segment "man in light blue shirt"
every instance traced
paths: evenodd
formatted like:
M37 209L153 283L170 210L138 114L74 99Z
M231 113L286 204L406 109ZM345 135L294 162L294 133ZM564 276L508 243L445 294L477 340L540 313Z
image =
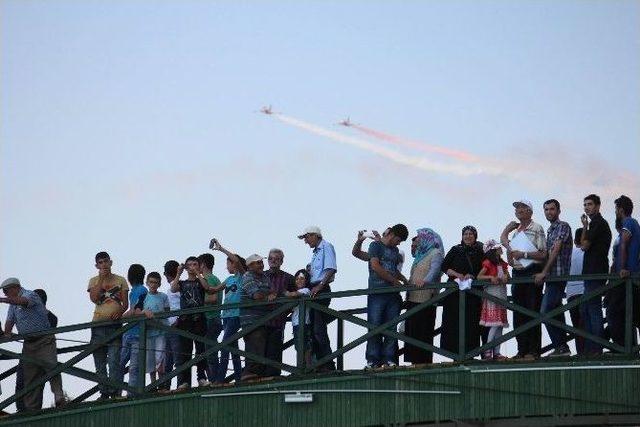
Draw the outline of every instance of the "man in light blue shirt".
M313 249L312 257L309 268L311 287L311 297L315 296L320 293L326 293L331 292L330 285L334 278L337 271L336 256L334 248L332 244L323 239L321 229L316 226L309 226L298 237ZM313 332L313 338L312 353L318 360L332 353L330 342L327 331L327 324L332 318L316 310L311 310L311 324ZM321 366L318 370L325 371L335 370L335 366L332 360ZM326 306L330 305L330 298L325 298L317 301L317 303Z

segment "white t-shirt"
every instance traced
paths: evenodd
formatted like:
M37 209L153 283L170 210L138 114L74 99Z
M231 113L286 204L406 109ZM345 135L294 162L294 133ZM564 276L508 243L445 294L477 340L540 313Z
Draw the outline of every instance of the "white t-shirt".
M296 306L293 310L291 318L292 325L294 326L298 326L299 324L299 306ZM306 288L302 288L296 290L299 294L307 296L311 295L310 294L310 289ZM306 309L305 324L309 324L310 322L309 309Z
M572 252L570 271L570 275L581 275L583 265L584 251L580 248L573 247ZM568 281L566 285L566 289L565 291L567 299L573 296L578 295L582 295L584 292L584 281Z
M180 310L181 306L180 303L180 292L171 292L169 289L166 293L169 301L169 306L171 311ZM168 318L168 322L170 326L174 326L177 320L177 316L173 316Z

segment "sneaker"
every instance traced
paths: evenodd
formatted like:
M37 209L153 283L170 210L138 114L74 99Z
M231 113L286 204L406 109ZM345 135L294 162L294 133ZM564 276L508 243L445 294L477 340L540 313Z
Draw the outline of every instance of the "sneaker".
M205 387L210 385L210 382L206 379L203 378L198 380L198 386L201 387Z
M379 366L378 365L372 362L367 362L367 363L364 368L364 370L370 370L375 369Z
M177 390L186 390L190 388L190 387L189 383L185 382L178 385Z
M565 346L554 349L549 355L548 353L547 357L566 357L571 356L571 353L569 348Z
M69 403L69 399L65 392L63 395L55 399L55 407L61 407L66 405Z
M532 353L527 353L529 354L525 354L522 359L525 361L535 361L538 357L536 354Z
M494 353L493 358L493 360L503 361L504 360L508 360L508 357L505 356L499 353Z
M490 360L494 358L493 350L486 350L482 353L481 358L483 360Z
M392 361L389 361L385 363L385 367L388 368L396 368L397 366L397 364L396 363Z

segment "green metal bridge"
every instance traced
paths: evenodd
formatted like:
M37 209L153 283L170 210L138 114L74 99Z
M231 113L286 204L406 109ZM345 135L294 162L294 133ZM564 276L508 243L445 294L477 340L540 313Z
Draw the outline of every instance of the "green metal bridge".
M76 354L55 366L46 366L48 373L37 382L0 402L0 408L6 408L34 388L40 387L56 374L62 373L129 391L134 398L97 401L87 400L99 391L96 384L63 408L0 417L0 425L32 426L155 427L167 425L179 427L212 425L235 426L286 425L290 426L458 425L640 425L640 363L633 316L638 300L633 298L640 289L640 274L624 280L616 276L591 275L559 278L553 280L609 279L608 285L543 315L485 293L481 281L468 291L459 291L455 285L443 283L429 285L442 290L435 297L403 313L391 322L374 327L358 316L366 309L333 310L317 303L320 298L343 298L408 290L417 288L370 289L336 292L311 299L280 299L273 302L227 305L223 308L269 304L275 307L254 324L220 343L160 324L157 319L168 316L197 313L220 308L212 306L160 314L155 319L129 318L113 335L100 342L58 349L60 354ZM136 325L140 325L141 343L149 327L164 329L210 345L207 351L150 384L145 384L143 374L135 387L97 375L76 365L99 347ZM335 317L337 324L337 351L308 365L300 351L295 365L273 361L229 345L269 320L292 309L296 305ZM598 342L612 351L608 355L587 359L572 357L547 359L531 362L517 360L485 362L473 359L486 350L542 323L557 326L567 332L568 341L578 336ZM290 375L266 381L200 388L168 394L155 392L160 384L223 348L242 357L282 369ZM367 371L343 371L343 356L375 334L387 335L440 355L453 361L423 366ZM625 345L613 343L552 319L591 298L599 298L610 289L618 286L626 288ZM396 325L422 308L437 305L448 295L459 292L459 352L453 353L396 332ZM470 351L465 350L465 300L468 293L492 300L513 312L519 312L531 318L527 323L495 340ZM36 335L63 334L113 322L99 322L61 327L41 332ZM344 334L347 323L367 328L367 332L345 344ZM0 356L44 365L42 361L32 359L0 347ZM314 374L315 369L330 360L336 360L339 369L336 373ZM140 372L145 372L144 352L139 353ZM16 372L15 366L0 374L1 380ZM300 347L305 346L300 333ZM26 338L17 334L13 340ZM527 281L514 279L513 284Z

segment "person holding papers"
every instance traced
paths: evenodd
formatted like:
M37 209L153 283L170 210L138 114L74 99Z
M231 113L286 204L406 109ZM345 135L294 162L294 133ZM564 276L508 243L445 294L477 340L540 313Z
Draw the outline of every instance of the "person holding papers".
M522 199L512 203L515 210L515 215L518 221L511 221L504 229L501 235L501 243L507 250L507 258L509 265L513 268L512 275L514 279L521 278L531 278L530 282L513 284L511 290L514 303L535 312L539 312L542 299L542 286L535 284L533 276L542 271L547 255L545 233L541 225L532 221L532 203L528 200ZM523 332L516 337L518 350L516 358L524 358L532 361L539 356L541 347L541 326L538 325ZM530 317L515 311L513 316L514 330L530 320ZM513 232L510 239L508 235Z

